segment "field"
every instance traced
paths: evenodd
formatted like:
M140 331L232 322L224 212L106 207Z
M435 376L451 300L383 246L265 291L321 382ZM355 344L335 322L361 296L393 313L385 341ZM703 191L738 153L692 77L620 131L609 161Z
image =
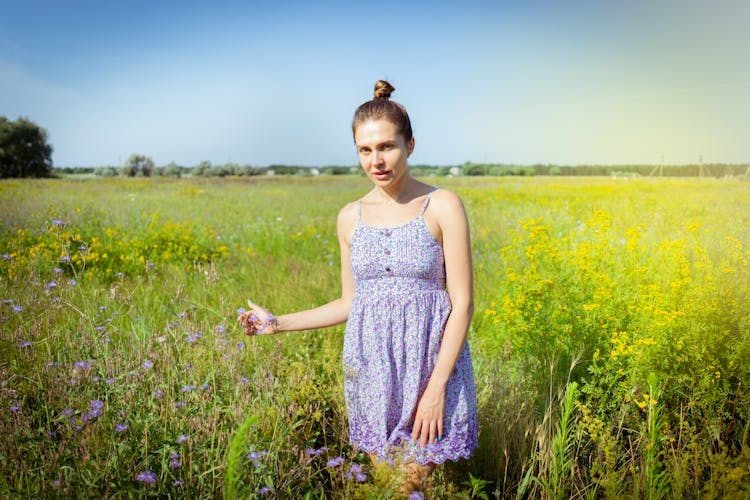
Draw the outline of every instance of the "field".
M376 466L348 445L341 365L343 327L265 337L245 338L234 319L248 297L280 313L323 304L340 293L335 219L338 208L368 191L365 178L129 179L6 181L0 183L0 492L3 497L177 497L382 498L394 495L395 472ZM475 272L475 313L470 335L480 415L480 448L471 460L439 467L423 493L426 498L749 497L750 485L750 183L703 179L515 178L436 178L425 180L461 194L471 223Z

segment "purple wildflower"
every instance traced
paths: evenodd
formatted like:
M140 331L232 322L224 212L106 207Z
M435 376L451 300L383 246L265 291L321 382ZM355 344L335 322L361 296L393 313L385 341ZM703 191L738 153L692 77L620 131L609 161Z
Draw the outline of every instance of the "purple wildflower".
M109 378L104 382L109 385L113 385L115 381L115 378Z
M243 349L245 347L245 343L243 342L238 342L236 345L237 349Z
M180 389L180 393L183 393L192 391L196 389L196 386L192 385L188 385L186 386L185 386Z
M342 464L345 460L343 456L338 456L334 458L327 461L326 464L327 467L336 467Z
M181 444L189 440L191 436L187 435L181 435L176 439L176 443L179 444Z
M55 227L63 227L67 224L65 222L59 219L54 219L56 220L52 220L52 226Z
M410 499L408 500L423 500L424 498L423 494L421 492L417 491L412 491L414 492L411 492L408 498Z
M23 306L18 305L14 305L12 309L13 312L18 313L22 312L24 308L23 307Z
M53 480L53 485L57 487L58 485L59 487L61 483L60 480L55 480L54 482Z
M51 289L57 287L58 285L56 281L52 281L45 285L45 289Z
M6 253L7 254L2 254L1 253L0 258L7 260L11 260L12 259L11 255Z
M181 466L180 455L178 454L174 454L170 456L170 467L174 469L178 468Z
M246 459L252 462L256 468L260 466L259 459L263 456L267 454L267 452L265 451L256 451L249 453L246 457Z
M91 367L91 361L79 361L75 363L74 362L74 367L79 368L87 369Z
M63 270L61 268L57 267L56 266L53 270L53 272L57 274L62 273L63 273Z
M136 480L148 484L155 484L158 478L156 474L151 471L147 470L140 473L136 476Z
M118 272L115 273L115 277L123 277L124 275L124 273L118 271Z
M352 464L348 472L345 476L348 479L353 479L357 482L362 482L366 481L367 476L363 471L362 473L362 468L360 464Z
M265 495L270 493L274 490L270 487L268 486L264 486L259 489L259 494L261 495Z
M123 423L118 423L117 425L116 423L114 430L119 433L119 432L123 432L128 429L128 425Z
M175 401L175 406L178 407L185 407L187 402L180 400L176 402Z
M69 255L64 255L66 256L62 256L59 260L61 262L68 263L72 260L71 259Z
M154 397L158 399L162 398L164 395L165 394L163 390L161 389L157 389L154 393Z
M98 410L104 407L104 402L100 400L95 400L90 402L90 408L93 410Z
M317 449L313 448L306 448L305 453L309 455L316 456L322 454L327 451L328 451L328 447L322 447Z
M99 311L102 311L106 309L106 305L101 305L98 307Z
M20 344L20 348L27 348L32 346L32 342L31 341L27 341Z
M210 384L207 384L207 383L202 386L203 391L204 390L210 390L211 388Z
M248 311L243 307L240 307L239 309L238 307L237 314L238 316L243 314Z
M149 369L153 367L154 363L152 361L148 360L147 360L142 363L142 367L145 369Z
M176 487L180 486L184 484L184 480L176 480L171 484Z
M66 416L70 416L74 414L76 412L72 409L66 409L62 411L61 410L61 415Z
M94 329L99 332L103 331L105 328L104 326L98 325L100 326L96 326Z
M75 286L77 283L75 279L71 279L68 281L68 285L73 286Z
M79 252L84 253L87 251L88 251L88 247L85 245L80 245L78 248Z
M15 413L19 411L20 410L20 406L18 404L14 404L10 406L9 409L12 413Z
M223 325L218 325L215 330L216 330L216 333L220 335L224 335L226 332L226 327Z

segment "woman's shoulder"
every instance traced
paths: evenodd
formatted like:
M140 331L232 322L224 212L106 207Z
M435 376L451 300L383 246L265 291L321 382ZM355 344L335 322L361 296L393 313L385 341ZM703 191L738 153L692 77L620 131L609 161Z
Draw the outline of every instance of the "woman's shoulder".
M356 201L345 204L339 211L337 218L337 231L339 235L344 236L346 241L350 241L352 235L357 224L359 216L358 213L358 203Z
M459 208L463 212L463 204L459 195L452 191L445 189L436 187L431 194L430 203L434 210L441 212L452 212Z

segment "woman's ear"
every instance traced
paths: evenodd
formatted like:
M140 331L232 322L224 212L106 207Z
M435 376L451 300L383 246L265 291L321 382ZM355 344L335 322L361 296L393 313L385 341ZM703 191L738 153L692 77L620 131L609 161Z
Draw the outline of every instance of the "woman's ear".
M407 150L408 152L407 156L410 156L412 153L414 149L415 145L415 140L413 136L409 141Z

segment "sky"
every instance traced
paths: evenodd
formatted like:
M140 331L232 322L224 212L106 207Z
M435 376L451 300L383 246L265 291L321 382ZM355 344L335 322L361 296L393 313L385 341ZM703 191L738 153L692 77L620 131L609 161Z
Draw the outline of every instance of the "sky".
M158 166L171 162L190 167L202 161L260 166L275 164L315 166L354 165L358 161L350 132L354 108L371 97L375 80L388 79L396 89L391 98L403 104L410 114L417 144L411 164L455 165L470 161L476 163L592 165L727 163L750 163L750 2L743 0L587 0L351 2L331 1L244 1L240 2L146 1L111 2L0 0L0 117L26 117L47 130L55 167L120 165L133 153L149 155Z

